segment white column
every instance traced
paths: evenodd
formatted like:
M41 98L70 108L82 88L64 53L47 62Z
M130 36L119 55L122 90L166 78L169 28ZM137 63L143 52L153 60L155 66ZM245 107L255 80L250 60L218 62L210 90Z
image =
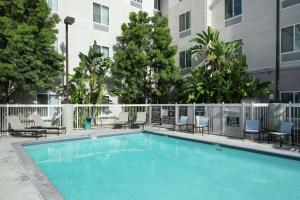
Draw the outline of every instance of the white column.
M63 105L62 118L62 123L65 128L66 126L66 133L69 134L73 132L74 130L74 108L72 104L65 104Z

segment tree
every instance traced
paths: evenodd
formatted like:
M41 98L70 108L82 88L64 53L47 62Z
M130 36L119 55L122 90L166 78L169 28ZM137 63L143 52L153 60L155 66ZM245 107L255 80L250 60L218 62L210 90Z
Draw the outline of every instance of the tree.
M111 62L110 58L104 58L102 53L99 50L95 40L94 43L90 48L88 54L86 55L82 53L79 54L80 60L79 66L74 69L74 75L71 76L69 84L70 84L71 103L78 104L96 104L107 103L104 98L104 93L105 85L107 78L107 73L111 66Z
M25 93L33 95L35 91L43 91L53 89L56 82L63 73L63 56L56 51L53 44L55 43L57 31L56 26L59 22L59 18L57 14L50 15L50 8L45 0L14 0L6 1L0 0L0 102L10 103L10 97L14 95Z
M167 19L158 15L151 17L145 12L140 11L139 13L130 13L129 22L123 24L121 28L122 32L121 36L117 38L116 52L114 58L115 62L112 68L112 79L115 86L112 93L118 96L123 103L149 103L154 102L171 101L172 99L170 92L172 86L176 81L180 79L179 73L179 69L175 64L174 56L176 55L177 48L171 45L172 41Z
M226 43L222 41L219 35L219 32L209 27L207 31L196 35L198 36L191 41L197 44L191 48L192 54L196 54L204 56L204 65L191 71L191 77L189 77L186 89L186 96L188 96L188 102L196 102L219 103L223 102L230 103L238 103L244 98L251 98L261 94L266 94L270 92L268 88L270 82L260 82L258 78L252 77L247 74L248 67L246 61L246 56L237 52L239 46L238 42L232 42Z

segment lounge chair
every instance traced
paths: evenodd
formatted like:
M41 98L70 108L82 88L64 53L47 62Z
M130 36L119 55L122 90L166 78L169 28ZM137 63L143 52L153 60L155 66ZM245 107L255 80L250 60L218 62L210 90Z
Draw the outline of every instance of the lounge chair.
M178 125L180 127L180 131L182 131L182 126L188 126L188 116L181 116L178 124L175 124L174 129L176 132Z
M143 125L141 126L143 126L143 130L146 123L146 112L137 112L137 116L136 121L132 124L135 126Z
M129 113L127 112L121 112L119 115L118 122L117 120L114 124L114 128L117 126L123 126L125 130L125 127L128 123L128 119Z
M244 134L244 138L243 136L244 140L247 134L255 135L258 135L259 137L259 143L260 141L260 136L259 121L257 120L246 120L245 125Z
M8 122L10 126L8 130L10 134L15 135L13 134L25 135L29 134L32 136L36 137L36 138L44 136L47 137L46 130L42 129L36 129L26 128L20 120L18 116L7 116L6 119Z
M200 130L201 128L202 136L204 132L204 128L207 128L209 134L209 119L208 117L200 116L196 116L196 122L193 127L193 129L194 133L196 129Z
M32 113L31 118L34 122L34 126L30 127L32 128L41 129L46 129L48 133L53 133L58 134L62 133L66 134L66 128L62 126L47 126L40 116L37 114L33 114Z
M288 122L285 122L281 123L280 127L279 132L269 132L268 137L268 144L270 140L270 136L273 135L277 137L279 136L280 138L280 147L282 147L283 141L284 136L290 136L292 139L292 130L294 126L294 123ZM294 146L294 141L293 144Z

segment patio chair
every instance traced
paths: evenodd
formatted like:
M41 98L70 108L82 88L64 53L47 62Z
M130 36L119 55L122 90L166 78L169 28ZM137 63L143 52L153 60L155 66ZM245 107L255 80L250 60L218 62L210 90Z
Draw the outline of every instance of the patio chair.
M268 137L268 144L270 140L270 136L272 135L276 137L280 137L280 147L282 147L283 141L284 136L290 136L292 140L292 130L294 126L294 123L288 122L285 122L281 123L280 127L279 132L269 132ZM292 142L293 144L294 146L294 142Z
M200 130L200 128L203 136L204 133L204 128L207 128L209 134L209 118L204 116L196 116L196 122L193 127L193 131L195 132L195 128L196 129Z
M180 131L182 131L182 126L188 126L188 116L181 116L178 124L175 124L174 129L176 132L178 125L180 127Z
M7 116L6 119L8 122L10 126L8 130L11 135L17 134L21 135L25 135L29 134L32 136L36 137L36 138L44 136L47 137L46 130L42 129L36 129L26 128L22 122L20 120L18 116Z
M137 116L136 121L132 124L135 126L143 125L141 126L143 126L143 130L146 123L147 119L146 121L146 112L137 112Z
M123 126L125 130L125 126L129 123L128 119L129 113L127 112L121 112L119 115L118 122L117 120L114 124L114 128L116 128L116 126Z
M243 133L244 135L243 139L245 139L245 138L247 134L254 135L258 135L259 139L259 143L260 141L260 136L259 121L257 120L246 120L245 124L245 128Z
M48 133L54 133L58 134L62 133L66 134L66 127L60 126L47 126L41 117L37 114L33 114L32 113L31 118L34 122L34 126L30 127L32 128L41 129L46 129ZM49 130L51 131L48 131ZM54 131L56 132L53 132Z

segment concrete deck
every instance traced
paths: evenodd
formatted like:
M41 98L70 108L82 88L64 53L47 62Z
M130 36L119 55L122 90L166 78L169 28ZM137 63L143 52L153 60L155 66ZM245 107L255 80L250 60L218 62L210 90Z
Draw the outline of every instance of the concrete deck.
M45 195L41 195L40 188L38 189L30 174L30 170L22 164L24 161L20 159L15 147L16 143L25 142L23 143L32 142L36 142L37 140L33 138L27 138L7 136L2 135L0 139L0 200L41 200L45 199ZM299 148L286 146L280 148L278 144L273 144L259 143L248 140L233 139L221 136L211 135L191 134L172 131L162 130L155 128L148 128L147 131L154 132L171 136L179 137L211 143L215 143L227 146L227 145L239 148L242 148L257 151L261 151L272 154L277 154L294 157L300 159L300 155ZM94 130L82 131L76 131L72 134L56 136L58 135L49 135L47 139L41 138L37 141L53 140L71 138L85 136L104 135L124 132L124 130L100 129L92 129ZM125 132L131 132L137 130L126 130Z

